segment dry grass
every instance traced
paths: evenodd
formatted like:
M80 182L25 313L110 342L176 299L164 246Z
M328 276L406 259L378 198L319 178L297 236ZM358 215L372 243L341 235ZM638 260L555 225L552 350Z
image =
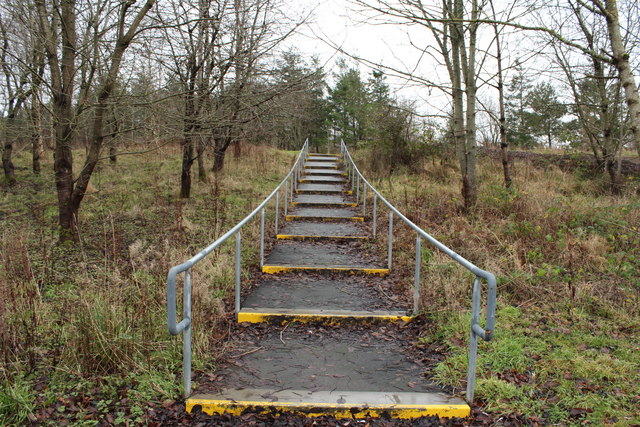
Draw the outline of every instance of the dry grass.
M591 298L594 294L610 303L623 304L631 298L634 312L638 310L637 291L640 285L631 275L639 270L640 202L636 194L638 182L628 186L626 194L616 197L603 194L599 181L587 180L553 166L538 168L524 162L514 169L514 191L507 191L502 186L500 165L492 160L479 167L480 194L478 207L471 213L462 212L457 171L452 165L425 162L419 174L400 173L393 177L373 177L374 184L411 220L445 244L480 267L494 273L500 279L500 298L520 304L530 300L544 303L547 298ZM456 309L467 305L472 279L447 257L428 248L423 248L423 295L427 311L435 301L441 308ZM415 236L406 226L395 224L396 264L408 273L413 272ZM386 214L383 210L378 228L386 231ZM360 154L361 164L368 165L365 152ZM386 236L380 242L381 250L386 247ZM628 264L619 264L623 258Z
M101 164L92 180L91 188L82 205L79 219L81 242L77 247L57 245L56 204L50 155L45 157L42 177L29 173L27 153L17 156L18 182L14 188L1 190L0 247L0 385L8 383L5 396L9 396L19 382L39 380L69 392L82 377L92 383L127 381L130 376L151 378L152 385L169 381L173 388L154 386L167 395L177 395L181 362L181 337L169 337L166 324L166 275L170 268L187 260L244 217L270 192L286 173L294 154L244 144L237 153L228 154L223 172L210 176L207 184L194 180L191 200L178 199L180 147L168 146L143 156L121 156L117 165ZM220 340L224 338L232 300L234 244L232 240L193 268L193 291L194 346L196 367L210 364L221 350ZM245 277L257 264L257 247L252 244L259 235L259 216L243 229L243 268ZM139 391L148 398L160 392L147 390ZM81 167L82 153L76 154L76 167ZM273 210L271 206L267 224L272 227Z

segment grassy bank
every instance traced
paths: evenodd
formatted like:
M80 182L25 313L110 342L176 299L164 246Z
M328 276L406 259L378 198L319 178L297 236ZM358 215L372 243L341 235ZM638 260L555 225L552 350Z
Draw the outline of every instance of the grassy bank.
M182 407L172 403L181 393L181 338L171 338L166 331L165 282L168 269L190 257L241 219L269 193L286 173L296 153L244 145L238 158L229 152L225 172L207 183L195 183L191 200L178 199L179 147L169 147L138 157L121 157L117 165L103 164L95 175L79 217L81 241L77 247L57 246L56 201L50 157L40 177L30 173L27 153L16 155L18 185L0 189L0 424L21 425L28 423L83 425L145 423L148 408ZM480 168L481 187L478 208L462 213L456 167L429 159L412 170L397 170L392 177L373 172L366 150L357 153L358 163L379 189L414 222L476 264L496 274L500 285L496 340L481 344L476 401L489 416L476 415L472 423L498 423L507 418L529 423L575 425L583 423L629 425L640 423L640 204L637 181L629 180L622 197L607 196L607 184L580 171L564 172L552 165L542 168L519 162L514 171L515 191L503 190L499 164L487 160ZM461 392L465 385L471 277L444 255L425 246L422 251L422 309L435 326L425 331L422 340L435 341L449 353L437 369L435 379ZM194 369L215 369L216 359L224 349L232 309L233 251L232 242L194 268ZM394 268L405 273L407 293L413 276L415 235L396 222ZM256 268L258 245L246 243L242 251L245 278ZM252 221L243 232L243 242L256 242L259 234L258 221ZM386 219L381 211L377 230L386 230ZM273 209L269 210L267 226L272 227ZM384 232L376 243L385 248Z
M169 147L141 156L122 156L114 166L105 162L94 175L79 218L81 242L78 246L57 246L57 211L51 159L48 155L40 177L30 173L28 153L18 153L16 160L18 185L0 191L0 425L20 425L29 422L57 425L68 422L76 424L143 422L146 409L179 397L182 355L181 338L171 338L166 329L166 275L170 267L185 261L241 219L271 191L287 171L296 154L245 145L237 157L229 153L224 173L206 183L195 182L191 200L179 200L180 147ZM229 244L193 269L195 368L214 366L227 330L217 326L225 324L233 283L233 244ZM245 244L242 251L245 274L256 264L257 245ZM259 234L259 224L254 220L243 232L244 242L253 242ZM77 151L78 168L83 154Z
M621 197L607 195L606 181L584 175L583 171L564 172L554 166L539 168L519 162L514 169L514 191L502 188L500 163L486 160L479 170L481 186L478 207L471 212L462 213L458 177L454 166L428 161L411 171L398 171L392 177L374 174L366 150L356 156L376 186L415 223L477 265L496 274L499 286L497 330L494 342L481 343L476 397L479 404L499 424L500 416L514 416L522 422L569 425L586 424L634 425L640 423L640 203L637 180L629 180ZM445 256L427 247L423 249L422 297L424 313L435 320L436 328L423 339L440 341L450 349L450 355L437 369L436 380L462 391L465 385L472 277ZM396 225L397 266L406 269L408 282L412 277L415 235L405 227ZM386 230L384 220L379 229Z

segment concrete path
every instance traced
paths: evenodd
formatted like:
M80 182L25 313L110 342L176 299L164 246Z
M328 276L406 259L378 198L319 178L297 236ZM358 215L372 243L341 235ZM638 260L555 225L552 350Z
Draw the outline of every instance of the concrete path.
M277 232L275 243L265 257L262 274L242 302L238 318L240 325L232 335L231 350L212 381L209 377L200 379L196 392L187 402L187 410L198 408L209 414L241 415L247 411L275 415L291 413L313 416L331 415L337 418L390 417L407 418L435 415L442 417L463 417L469 415L470 408L463 400L449 395L429 379L428 374L438 360L438 356L414 345L418 328L412 321L408 288L399 292L398 283L385 278L389 271L386 259L373 255L369 240L373 235L348 179L340 156L310 154L307 158L284 221Z

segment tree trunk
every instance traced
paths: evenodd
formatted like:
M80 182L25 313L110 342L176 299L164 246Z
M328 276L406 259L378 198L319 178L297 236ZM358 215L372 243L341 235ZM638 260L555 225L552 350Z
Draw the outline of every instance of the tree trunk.
M181 174L181 181L180 198L190 198L191 182L191 168L194 160L193 151L194 153L192 137L190 135L186 135L183 141L183 154Z
M638 93L638 89L629 61L629 55L626 51L620 30L620 24L617 4L616 0L606 0L606 17L608 32L613 52L613 62L619 73L621 83L625 93L625 98L629 112L629 123L635 145L639 156L640 156L640 99Z
M214 152L214 161L212 170L217 173L218 172L219 172L223 169L226 151L226 149L218 147L215 147Z
M503 169L504 183L506 188L511 188L512 184L512 179L510 173L508 142L506 128L506 117L504 99L504 85L502 63L502 55L499 32L497 26L494 26L494 28L496 39L496 55L498 70L498 85L499 107L499 127L500 141L501 157Z
M39 174L41 171L41 156L43 152L42 118L42 111L43 107L40 102L37 96L33 96L31 110L32 133L31 137L32 143L32 169L35 174Z
M477 177L476 173L477 165L476 123L476 81L475 58L477 22L477 0L472 1L471 21L468 26L469 38L469 44L467 48L464 37L465 29L460 22L454 24L454 31L452 31L452 48L456 43L458 53L460 57L459 65L463 76L466 95L466 122L463 126L461 157L462 183L462 193L466 210L472 208L477 203ZM454 10L457 18L461 20L464 16L464 8L462 0L455 0Z
M621 191L620 172L620 162L614 154L608 155L606 157L604 162L605 170L608 174L610 179L610 183L611 193L615 195L619 195Z
M5 138L2 154L2 162L5 178L5 184L12 185L16 183L15 173L15 168L12 161L13 141L14 136L12 132L14 128L15 117L13 114L7 117L6 123Z
M110 163L115 164L117 163L117 146L114 138L112 138L109 145L109 157Z
M71 199L73 191L73 169L72 154L70 143L72 133L71 120L72 113L71 108L71 94L63 93L54 94L53 101L53 109L55 120L55 131L54 170L56 187L58 199L59 221L60 228L59 233L60 241L74 240L77 236L77 211L73 210L71 204Z
M200 141L198 145L198 156L197 154L198 173L199 181L204 183L208 182L208 178L205 163L205 157L206 145L204 141Z

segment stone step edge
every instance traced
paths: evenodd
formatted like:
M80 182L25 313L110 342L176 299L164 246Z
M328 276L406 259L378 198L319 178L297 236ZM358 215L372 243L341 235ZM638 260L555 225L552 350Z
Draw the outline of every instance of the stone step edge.
M298 265L294 266L284 265L262 265L262 272L268 274L275 274L296 271L332 272L345 272L353 274L367 274L385 276L389 274L390 270L387 268L352 267L346 266L302 266Z
M368 236L353 236L337 235L333 236L321 235L308 235L286 234L277 234L276 237L279 240L368 240L372 237Z
M307 207L322 206L327 206L348 207L357 207L359 203L351 202L297 202L295 201L290 204L293 206Z
M406 311L385 311L381 310L367 311L316 309L285 309L263 308L242 308L237 314L237 319L238 323L248 322L249 323L276 323L281 324L289 322L335 324L347 322L368 323L399 322L409 322L413 320L413 316L409 316Z
M196 394L186 400L186 410L190 413L199 408L208 415L223 415L239 416L246 412L277 416L284 413L300 415L307 417L332 416L336 418L371 418L389 417L399 419L412 419L428 416L437 416L443 418L468 417L471 411L469 405L461 399L440 393L394 392L325 391L248 389L238 390L229 389L217 394Z
M358 216L348 217L350 216L316 216L294 215L286 215L285 221L321 221L326 222L339 221L343 221L364 222L364 217Z
M295 193L298 194L305 194L326 195L330 195L341 194L352 195L354 191L350 190L344 190L340 189L332 190L314 190L296 189Z

